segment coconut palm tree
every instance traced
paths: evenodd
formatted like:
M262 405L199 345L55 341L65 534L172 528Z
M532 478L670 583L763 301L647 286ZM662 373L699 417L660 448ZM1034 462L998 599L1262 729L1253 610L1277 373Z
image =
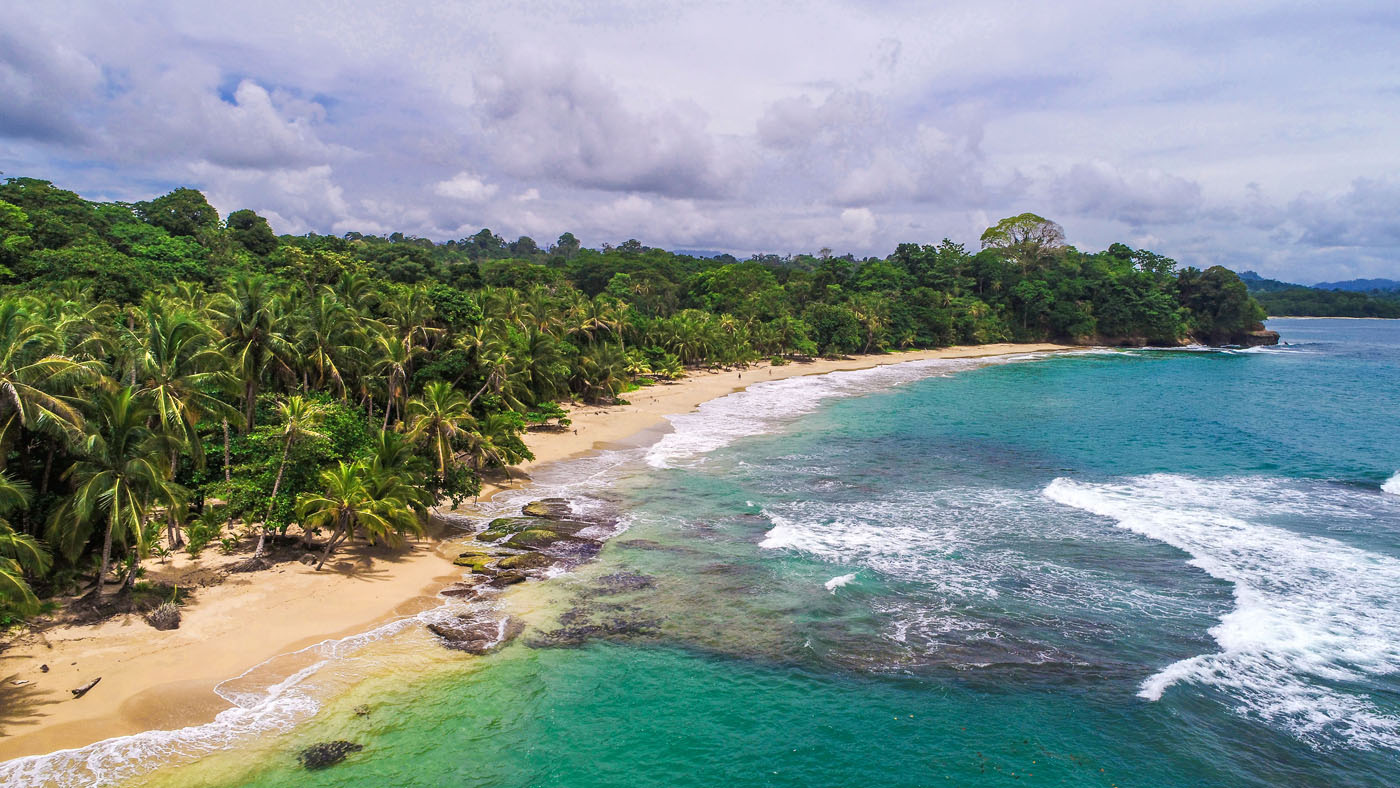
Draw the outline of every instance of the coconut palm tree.
M6 299L0 302L0 469L4 468L9 448L18 437L19 428L47 432L73 441L81 435L83 416L69 395L77 385L97 380L102 366L98 361L76 361L56 350L57 338L50 328L32 319L16 300Z
M321 569L328 558L337 548L361 531L371 543L382 540L390 544L401 543L406 534L422 533L421 521L411 505L395 491L385 492L382 485L377 483L365 462L348 463L340 462L337 467L323 471L320 476L322 492L302 494L298 499L297 512L300 521L306 529L325 529L329 533L317 569Z
M336 392L343 400L349 394L346 379L348 367L362 351L357 342L359 332L351 310L330 288L324 288L307 302L306 308L298 318L300 327L296 334L296 344L300 350L303 383L309 387Z
M231 282L225 294L214 307L225 337L221 351L233 361L232 365L243 381L244 417L242 427L245 433L253 429L257 396L268 374L275 372L291 375L294 347L287 332L285 311L279 298L272 292L270 280L240 275Z
M144 552L144 525L154 505L176 506L183 497L184 489L169 480L158 449L158 436L148 425L155 422L157 413L149 401L130 386L107 386L95 391L86 423L88 431L76 448L79 459L63 474L75 491L53 511L48 528L48 542L57 545L70 561L78 558L96 525L104 529L101 565L92 598L99 600L111 565L111 549L115 536L136 544L139 553Z
M27 534L17 533L3 515L17 508L27 508L31 499L29 486L22 481L13 480L6 474L0 471L0 608L7 607L23 614L33 612L37 607L37 601L24 574L43 574L51 566L51 558L41 543Z
M583 349L578 358L573 378L574 388L587 401L596 402L611 399L624 388L628 380L628 360L620 345L613 343L592 343Z
M396 406L401 417L404 411L403 402L412 361L422 350L411 344L401 337L392 335L378 335L377 340L377 351L379 358L375 368L385 379L386 404L382 428L387 429L392 411Z
M531 328L524 337L521 351L517 357L517 365L510 377L518 379L528 390L528 404L551 400L560 392L562 379L569 369L558 343L551 334Z
M428 510L435 502L434 495L418 482L424 475L426 463L415 451L406 437L396 432L381 430L373 439L367 463L367 469L373 494L380 498L394 496L402 499L421 516L426 516Z
M490 466L509 466L533 457L516 437L519 422L517 414L493 413L479 420L477 429L466 434L467 452L471 459L472 468L479 473L484 468Z
M138 387L154 406L162 427L190 457L197 467L202 467L204 460L202 445L196 430L203 420L210 416L239 422L239 412L219 397L219 393L232 393L238 387L217 346L218 339L212 328L187 313L173 310L168 304L151 302L144 315L142 334L136 339L140 347L136 366ZM170 463L174 472L175 457L172 452Z
M443 381L434 381L425 386L422 397L411 400L406 407L408 434L414 441L426 441L431 447L437 462L439 475L445 478L454 458L453 442L459 440L465 431L475 426L475 419L471 416L470 404L465 396Z
M278 494L292 446L299 441L319 439L326 437L318 429L328 413L325 406L295 394L276 407L283 424L281 431L283 449L269 500L268 510L263 519L264 523L253 558L261 558L265 553L267 529L266 521L270 516Z

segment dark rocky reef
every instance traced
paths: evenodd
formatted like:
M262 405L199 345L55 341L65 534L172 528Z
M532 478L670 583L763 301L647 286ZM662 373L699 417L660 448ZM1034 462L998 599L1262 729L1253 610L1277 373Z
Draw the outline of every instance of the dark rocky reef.
M349 754L363 750L363 745L357 743L341 740L318 743L303 750L296 757L303 767L312 770L322 769L343 762Z
M1271 346L1278 345L1280 341L1280 336L1278 332L1261 328L1248 332L1237 338L1235 343L1244 347Z
M447 621L429 624L427 628L437 637L444 647L473 654L484 654L505 644L518 635L524 626L514 619L507 619L504 623L496 619L470 616L459 616Z

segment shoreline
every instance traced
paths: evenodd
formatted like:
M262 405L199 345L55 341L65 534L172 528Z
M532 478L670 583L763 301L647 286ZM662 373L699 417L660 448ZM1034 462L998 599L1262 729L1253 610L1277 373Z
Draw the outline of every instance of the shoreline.
M1272 315L1265 318L1265 320L1285 319L1296 320L1400 320L1400 318L1374 317L1346 316L1306 316L1284 315Z
M102 740L157 729L174 729L208 722L231 705L213 692L216 686L268 660L327 639L355 634L432 605L437 590L459 577L462 571L451 564L452 540L437 535L395 550L358 544L344 551L330 572L318 572L294 562L260 572L235 575L198 591L179 629L159 633L135 615L122 615L96 625L54 627L21 635L0 649L0 762L86 746ZM1075 349L1070 345L999 343L790 363L776 367L765 362L742 369L694 371L678 382L644 387L626 394L628 405L569 406L571 424L566 431L525 433L524 438L536 459L510 468L510 478L484 484L478 501L489 501L498 491L528 486L531 471L617 445L665 427L667 418L760 382L933 359L973 358ZM83 698L71 698L68 691L100 676L103 681ZM172 568L190 568L184 557L172 561Z

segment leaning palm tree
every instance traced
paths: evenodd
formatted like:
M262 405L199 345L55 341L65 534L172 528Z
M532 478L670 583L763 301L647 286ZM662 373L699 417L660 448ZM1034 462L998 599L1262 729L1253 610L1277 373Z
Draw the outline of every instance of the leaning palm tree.
M428 510L435 502L434 495L417 481L424 476L426 461L415 452L407 437L395 432L381 430L372 441L366 467L368 471L372 493L377 497L395 496L402 499L421 516L426 516Z
M444 381L435 381L426 385L422 397L409 401L406 412L409 437L416 441L426 441L432 448L440 475L445 478L454 458L453 443L475 424L468 399Z
M63 474L75 491L52 512L48 528L48 542L58 546L70 561L78 558L96 526L104 529L101 565L92 598L99 600L111 565L111 550L115 536L134 543L141 554L145 538L144 526L154 506L175 507L183 497L185 490L168 479L158 447L158 436L148 425L155 422L156 412L148 399L129 386L100 388L95 394L87 420L88 433L77 445L78 460Z
M295 443L306 440L322 439L326 436L318 430L328 413L326 406L299 396L291 396L287 401L278 405L277 409L283 423L281 433L283 449L269 500L267 513L262 520L264 524L253 558L260 559L266 554L267 520L271 515L282 482L290 451Z
M468 455L473 469L478 472L489 466L507 467L534 457L516 435L520 425L516 414L493 413L480 420L476 429L468 432L465 437Z
M33 612L37 607L38 601L28 583L25 573L39 574L47 571L51 564L51 558L41 543L27 534L17 533L5 517L0 516L0 608L10 608L22 614ZM13 480L6 474L0 471L0 515L17 508L27 508L30 501L30 487L22 481Z
M406 534L422 533L421 521L411 505L395 491L385 492L376 484L368 465L362 462L350 463L340 462L337 467L322 472L320 479L323 490L317 493L304 493L298 498L297 514L304 528L328 531L327 540L316 568L320 570L331 554L340 546L361 531L371 543L382 540L390 544L401 543Z

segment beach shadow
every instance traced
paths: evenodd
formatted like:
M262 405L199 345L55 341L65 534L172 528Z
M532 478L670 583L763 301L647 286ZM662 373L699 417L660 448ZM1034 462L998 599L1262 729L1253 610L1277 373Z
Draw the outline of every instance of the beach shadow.
M53 692L51 687L46 689L39 681L15 672L9 672L0 667L0 673L6 673L0 680L0 737L8 737L16 734L15 728L36 725L40 722L40 713L43 708L60 702L64 695ZM17 687L13 682L27 680L31 682ZM4 655L0 654L0 663L7 659ZM18 659L17 655L8 659Z

